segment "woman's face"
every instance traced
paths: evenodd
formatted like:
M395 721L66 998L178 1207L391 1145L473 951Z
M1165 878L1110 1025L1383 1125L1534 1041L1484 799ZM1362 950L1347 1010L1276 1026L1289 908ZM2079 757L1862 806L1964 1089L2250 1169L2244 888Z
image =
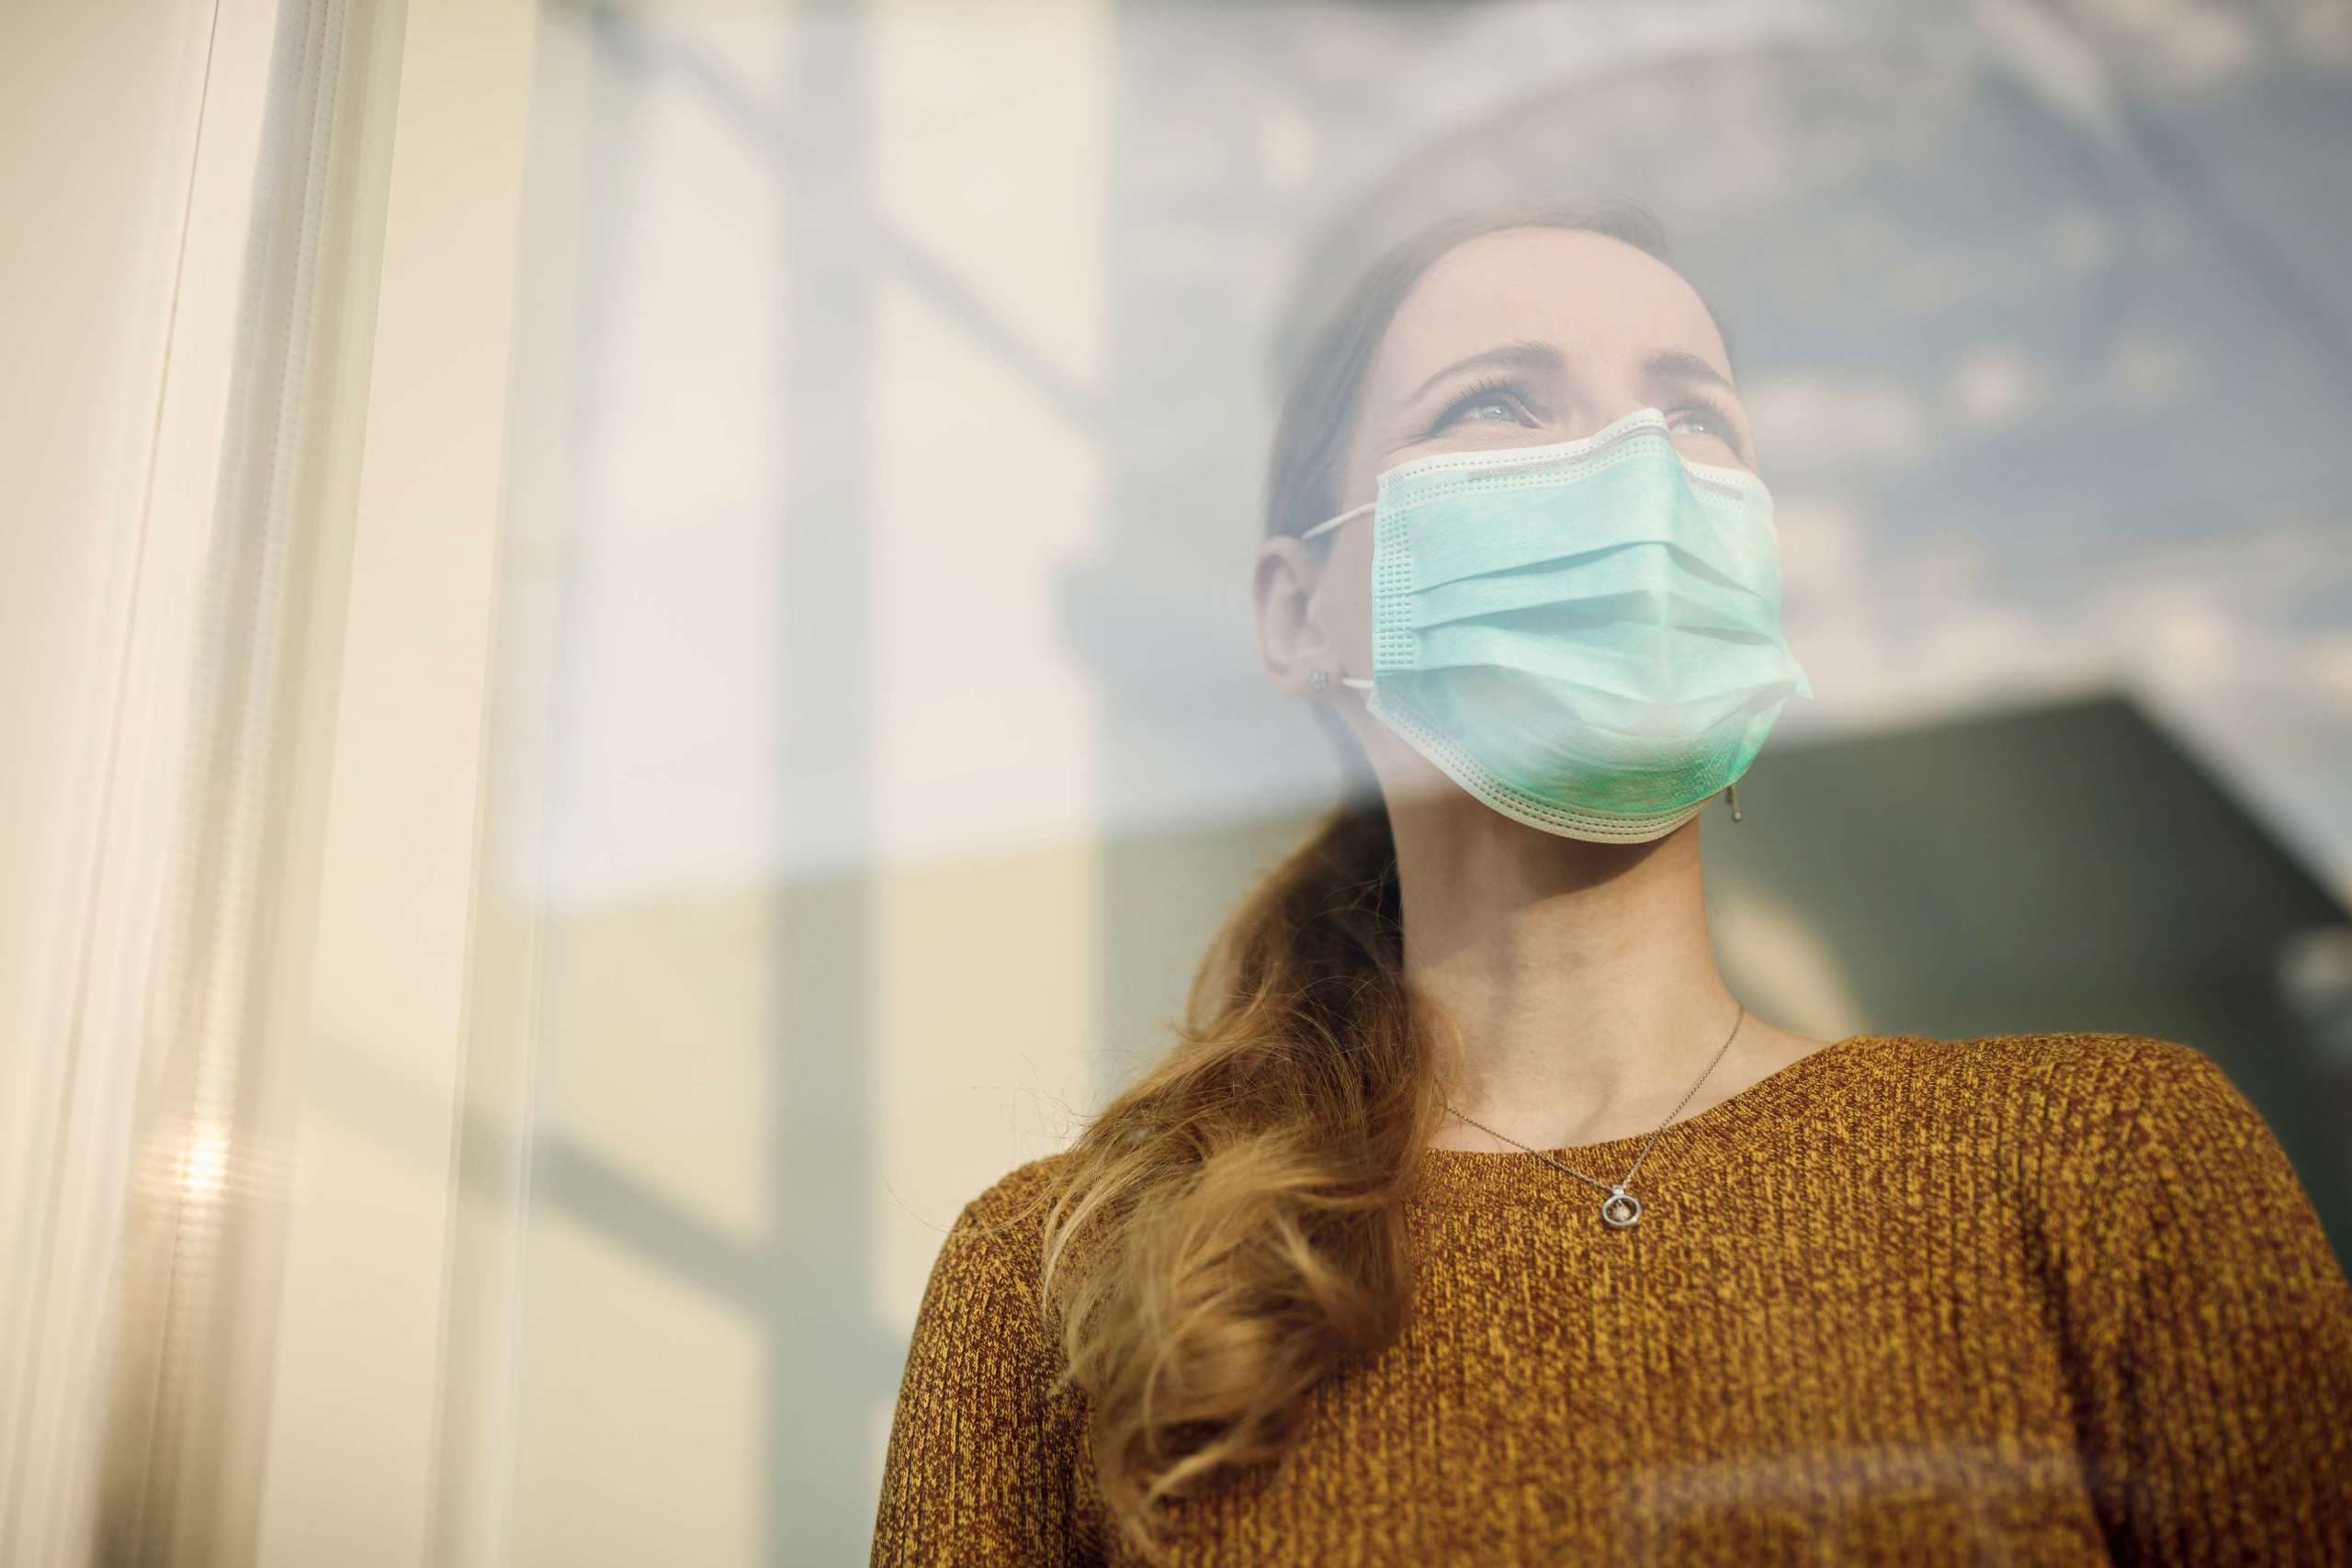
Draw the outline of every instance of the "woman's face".
M1449 452L1559 443L1588 436L1639 407L1665 413L1679 449L1692 461L1753 468L1751 429L1732 381L1723 339L1699 294L1673 269L1634 247L1599 233L1521 228L1479 236L1448 253L1426 271L1396 314L1365 378L1337 489L1340 510L1372 501L1380 472L1411 459ZM1368 513L1308 543L1283 536L1266 542L1257 577L1261 652L1278 688L1306 697L1310 670L1320 667L1332 681L1329 696L1390 786L1434 771L1367 715L1337 677L1372 675L1370 572L1374 532Z

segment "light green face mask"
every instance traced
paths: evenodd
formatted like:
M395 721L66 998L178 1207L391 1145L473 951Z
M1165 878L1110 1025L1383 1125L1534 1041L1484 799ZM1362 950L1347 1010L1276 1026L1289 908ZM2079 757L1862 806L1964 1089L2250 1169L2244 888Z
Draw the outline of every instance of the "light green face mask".
M1564 444L1450 454L1408 462L1379 476L1376 501L1306 529L1305 538L1373 513L1374 678L1341 682L1367 693L1367 710L1487 807L1531 826L1574 839L1642 842L1673 830L1747 770L1788 698L1813 693L1780 633L1780 561L1769 491L1746 470L1690 463L1676 451L1663 413L1645 408L1585 439Z

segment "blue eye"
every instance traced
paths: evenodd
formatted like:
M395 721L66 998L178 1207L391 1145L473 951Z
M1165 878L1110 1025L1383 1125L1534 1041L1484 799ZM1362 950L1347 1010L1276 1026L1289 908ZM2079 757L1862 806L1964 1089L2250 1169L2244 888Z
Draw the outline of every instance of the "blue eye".
M1706 402L1690 402L1677 407L1668 417L1669 428L1679 434L1701 434L1713 436L1728 445L1732 443L1734 427L1726 412L1718 405Z
M1524 424L1532 423L1522 402L1501 381L1486 381L1472 387L1452 403L1430 427L1432 434L1465 418L1493 419L1513 423Z

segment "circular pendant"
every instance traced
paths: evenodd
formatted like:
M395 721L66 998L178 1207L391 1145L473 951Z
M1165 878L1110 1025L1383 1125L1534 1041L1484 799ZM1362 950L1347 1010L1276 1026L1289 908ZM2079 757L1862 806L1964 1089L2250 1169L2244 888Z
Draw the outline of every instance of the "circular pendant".
M1600 1216L1607 1226L1617 1229L1629 1229L1638 1223L1642 1209L1640 1201L1622 1187L1611 1188L1611 1194L1600 1206Z

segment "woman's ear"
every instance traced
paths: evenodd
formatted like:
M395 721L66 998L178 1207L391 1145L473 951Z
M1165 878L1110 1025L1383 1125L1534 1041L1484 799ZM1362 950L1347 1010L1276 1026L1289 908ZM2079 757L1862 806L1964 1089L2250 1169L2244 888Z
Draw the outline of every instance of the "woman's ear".
M1314 589L1321 570L1311 547L1293 536L1282 535L1266 539L1259 551L1253 577L1253 593L1261 664L1279 692L1303 699L1313 694L1309 683L1310 671L1320 667L1329 674L1335 670L1334 648L1316 612Z

